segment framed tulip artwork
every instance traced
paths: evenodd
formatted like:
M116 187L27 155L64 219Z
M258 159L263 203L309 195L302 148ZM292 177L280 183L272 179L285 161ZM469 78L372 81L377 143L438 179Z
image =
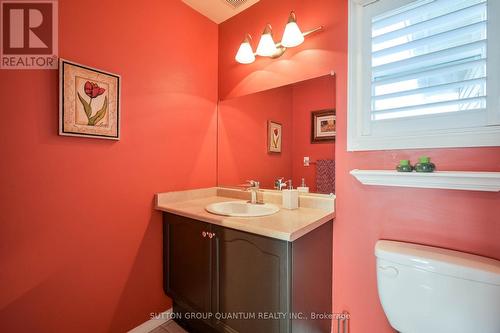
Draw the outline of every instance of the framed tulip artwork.
M281 153L282 147L282 124L272 121L268 121L268 152L271 153Z
M59 135L119 140L120 136L120 84L121 79L119 75L110 73L65 60L60 58L59 67L60 82L59 119Z
M330 109L326 110L315 111L311 113L311 143L324 143L331 142L335 141L336 133L336 114L335 109Z

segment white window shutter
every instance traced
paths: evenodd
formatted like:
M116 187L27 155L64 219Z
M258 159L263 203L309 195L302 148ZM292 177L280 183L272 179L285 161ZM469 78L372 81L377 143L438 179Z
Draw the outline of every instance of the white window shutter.
M487 74L486 70L487 48L487 0L464 0L452 2L442 0L433 2L419 1L372 18L371 54L372 74L371 119L375 121L379 120L431 115L452 112L466 112L470 110L482 110L486 113L486 84Z
M500 44L496 38L496 32L500 30L500 0L350 0L349 13L349 41L348 151L365 150L460 147L500 146Z

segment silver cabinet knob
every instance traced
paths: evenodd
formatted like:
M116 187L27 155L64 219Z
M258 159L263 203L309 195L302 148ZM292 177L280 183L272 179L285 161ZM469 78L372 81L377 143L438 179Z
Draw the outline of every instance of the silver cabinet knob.
M214 236L215 238L215 233L208 232L204 231L201 232L202 237L204 237L204 238L208 236L211 240Z

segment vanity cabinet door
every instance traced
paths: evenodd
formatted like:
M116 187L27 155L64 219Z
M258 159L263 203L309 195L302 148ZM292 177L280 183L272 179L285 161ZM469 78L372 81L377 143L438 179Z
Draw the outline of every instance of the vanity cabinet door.
M289 295L289 289L291 281L290 262L290 243L279 240L225 228L213 226L215 235L213 243L214 263L213 293L212 308L214 313L227 314L255 315L255 319L233 318L214 320L214 324L219 332L260 333L280 333L289 332L290 321L284 318L273 320L259 318L260 314L271 313L288 313L290 304Z
M199 312L210 312L211 300L210 290L211 268L211 240L207 235L211 230L211 225L206 223L176 215L165 213L163 225L164 229L164 285L165 293L171 297L180 305L187 310Z

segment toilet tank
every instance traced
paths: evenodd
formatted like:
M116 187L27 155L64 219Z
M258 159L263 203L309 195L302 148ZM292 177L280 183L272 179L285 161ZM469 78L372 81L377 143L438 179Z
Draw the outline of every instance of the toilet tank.
M377 281L379 297L385 313L392 327L402 333L500 333L500 261L470 254L433 247L393 241L382 240L377 242L375 249L377 268Z

